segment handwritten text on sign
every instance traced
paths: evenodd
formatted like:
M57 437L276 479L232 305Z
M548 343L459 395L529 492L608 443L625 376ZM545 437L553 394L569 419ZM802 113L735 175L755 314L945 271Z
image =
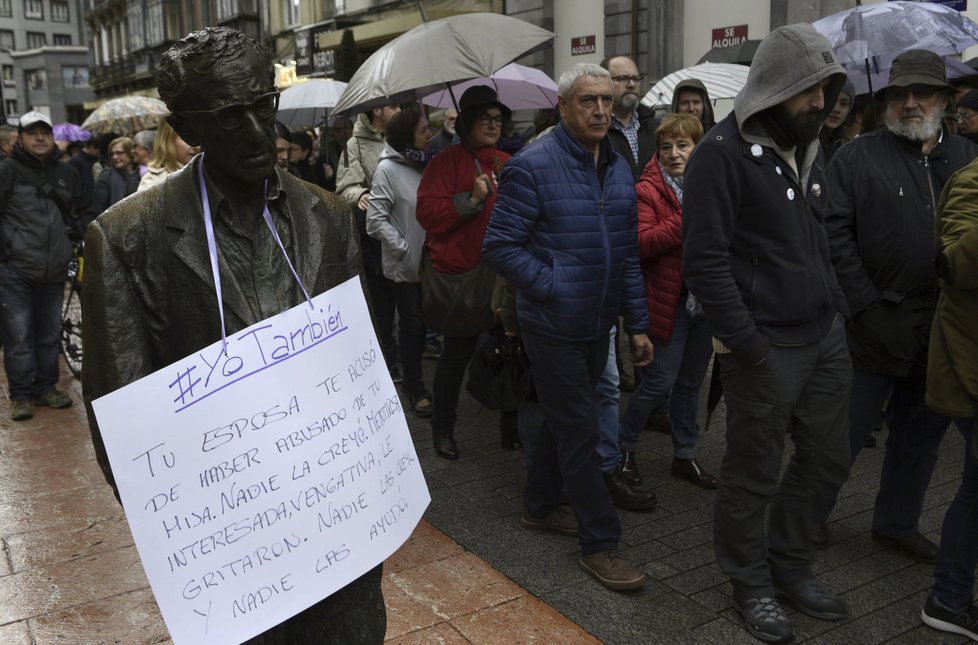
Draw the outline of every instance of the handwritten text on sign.
M175 643L239 643L270 628L333 593L383 561L408 538L430 500L398 398L376 340L358 280L354 279L305 303L228 337L227 353L220 342L95 401L93 405L140 556L164 618Z

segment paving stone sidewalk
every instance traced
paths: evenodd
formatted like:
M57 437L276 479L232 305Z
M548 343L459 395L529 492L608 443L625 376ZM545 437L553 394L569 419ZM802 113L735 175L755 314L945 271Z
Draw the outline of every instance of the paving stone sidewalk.
M716 564L712 542L712 511L714 494L668 475L673 450L668 435L644 431L640 442L639 461L660 502L655 513L620 512L623 528L621 554L645 569L651 580L644 590L633 594L607 591L577 567L578 548L574 539L528 531L520 527L522 472L521 452L500 449L497 413L483 409L463 393L456 434L462 456L456 463L437 458L432 449L428 422L408 418L433 500L425 516L432 524L536 596L606 643L721 643L727 645L760 643L747 633L730 599L730 586ZM838 623L818 620L790 610L798 643L962 643L968 640L933 630L921 624L919 614L932 583L932 566L916 563L873 542L869 532L886 431L877 435L880 447L863 449L830 522L834 543L817 555L816 574L828 588L842 594L852 610L852 618ZM953 427L948 433L926 499L920 531L937 542L944 513L958 486L963 456L963 440ZM708 431L701 434L698 457L708 471L717 473L724 449L724 411L721 403ZM433 375L433 362L425 361L427 383ZM622 395L622 411L628 396Z

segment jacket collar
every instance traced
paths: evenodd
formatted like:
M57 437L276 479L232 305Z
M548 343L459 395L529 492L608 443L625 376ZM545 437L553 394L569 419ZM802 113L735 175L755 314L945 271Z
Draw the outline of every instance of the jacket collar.
M169 210L166 227L174 232L177 238L173 245L173 253L215 293L200 193L196 180L199 154L188 165L172 174L169 180L162 185L161 202L182 205ZM318 271L317 259L304 252L303 241L310 239L309 222L316 221L312 212L317 202L316 197L302 186L303 182L275 168L279 180L275 184L286 199L281 208L287 208L292 216L294 247L290 259L307 290L313 292ZM242 289L224 263L219 263L223 304L247 325L253 324L251 309Z

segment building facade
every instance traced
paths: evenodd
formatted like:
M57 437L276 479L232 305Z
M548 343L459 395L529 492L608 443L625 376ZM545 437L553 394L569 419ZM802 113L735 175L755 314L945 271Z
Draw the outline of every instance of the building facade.
M89 83L87 39L81 17L79 0L0 0L0 68L2 75L0 86L0 123L31 110L39 111L49 116L54 122L71 121L76 122L85 115L83 104L93 96Z

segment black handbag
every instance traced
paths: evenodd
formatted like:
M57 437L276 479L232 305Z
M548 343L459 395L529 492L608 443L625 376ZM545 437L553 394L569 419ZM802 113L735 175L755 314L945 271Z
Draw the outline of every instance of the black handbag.
M439 272L433 268L427 248L422 253L421 268L422 306L424 322L427 327L449 337L476 336L492 328L493 321L491 298L496 276L481 260L476 267L464 273L450 274Z
M502 327L498 326L490 332L481 335L476 352L469 364L467 390L478 402L489 409L505 411L515 411L526 398L532 387L532 379L529 360L518 336L506 336Z

